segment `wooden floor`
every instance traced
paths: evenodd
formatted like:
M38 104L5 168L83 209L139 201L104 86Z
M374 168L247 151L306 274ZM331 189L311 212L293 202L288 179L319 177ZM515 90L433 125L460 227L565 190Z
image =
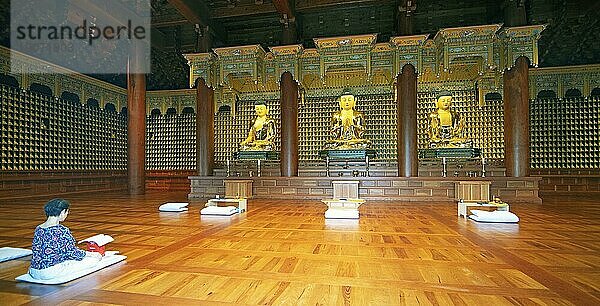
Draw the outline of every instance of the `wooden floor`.
M128 256L126 261L62 286L49 286L18 283L13 278L27 271L29 258L0 263L0 304L75 305L101 304L156 305L218 304L337 305L600 305L600 198L545 197L543 205L511 205L511 209L523 220L518 224L479 224L456 217L456 204L448 203L431 204L417 203L369 202L361 207L361 221L326 221L323 217L325 206L316 201L276 201L250 200L248 213L231 217L199 217L200 202L193 202L188 213L159 213L156 207L164 201L185 201L185 194L161 193L135 197L113 194L67 196L73 205L66 223L78 240L97 233L111 234L116 241L109 246ZM0 204L0 246L30 247L34 227L43 221L43 199L4 201Z

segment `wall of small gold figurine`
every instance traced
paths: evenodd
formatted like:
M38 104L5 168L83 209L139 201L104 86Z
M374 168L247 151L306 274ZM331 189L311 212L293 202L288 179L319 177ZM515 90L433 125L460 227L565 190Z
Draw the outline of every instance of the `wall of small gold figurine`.
M196 140L195 113L182 113L180 114L150 115L146 119L146 162L145 167L149 170L187 170L196 168Z
M600 168L600 97L549 98L535 99L530 101L530 113L531 169L573 169Z
M2 137L1 170L13 171L58 170L127 170L127 122L126 117L118 113L78 103L20 88L0 85L0 109L2 116L0 128Z
M231 159L233 154L237 149L239 141L242 141L242 135L240 134L241 128L241 124L233 118L233 112L228 106L227 108L221 108L216 112L214 120L214 129L215 133L214 137L215 141L214 150L214 159L217 166L223 166L227 159Z
M119 114L75 104L56 98L2 85L2 170L126 169L126 118ZM600 97L590 97L531 99L530 107L531 169L600 169ZM154 170L189 170L195 168L195 113L152 115L147 117L146 168ZM474 141L474 146L482 148L486 158L502 160L504 155L503 132L503 101L488 99L480 106L474 90L453 91L455 110L466 117L466 135ZM337 96L309 96L302 101L299 108L299 152L302 165L309 166L319 162L318 152L329 137L330 117L338 108ZM377 162L393 164L396 156L395 102L393 94L357 95L357 109L366 115L367 137L378 152ZM254 100L241 100L234 111L223 109L218 111L215 118L215 157L218 167L222 167L247 134L254 118ZM418 97L418 148L427 148L428 114L435 109L435 93L419 92ZM267 103L280 131L280 112L278 99L268 99ZM281 149L279 136L276 140L276 150Z

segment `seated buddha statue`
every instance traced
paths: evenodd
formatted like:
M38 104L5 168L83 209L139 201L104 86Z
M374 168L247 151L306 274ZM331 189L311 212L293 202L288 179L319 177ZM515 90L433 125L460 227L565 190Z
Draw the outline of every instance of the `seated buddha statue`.
M332 119L332 125L331 132L334 137L325 144L325 149L364 149L370 147L371 143L368 139L364 139L365 127L365 119L362 113L354 109L356 101L350 90L346 89L342 94L339 100L340 110L334 113Z
M274 141L276 133L276 123L272 118L268 116L268 109L264 101L260 101L255 103L254 109L257 116L252 125L245 140L240 143L240 151L272 151L274 147Z
M429 134L430 141L429 142L430 148L443 148L472 147L472 141L462 136L465 125L465 120L455 111L451 109L452 101L451 93L447 91L443 91L437 95L436 110L430 113L429 117L430 121Z

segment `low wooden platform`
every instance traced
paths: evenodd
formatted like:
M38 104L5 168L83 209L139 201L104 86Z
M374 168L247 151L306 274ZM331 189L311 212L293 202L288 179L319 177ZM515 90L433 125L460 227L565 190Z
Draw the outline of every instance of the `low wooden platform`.
M510 202L541 203L538 193L538 182L542 179L538 177L512 178L504 177L475 178L463 177L417 177L413 178L391 177L264 177L243 177L253 180L253 197L265 199L279 199L283 198L299 200L304 199L313 199L318 200L332 197L333 193L332 181L351 180L359 181L359 197L370 200L430 202L451 201L455 200L455 183L459 181L491 181L490 190L491 195L498 196L502 199ZM224 183L225 177L206 176L189 176L191 188L189 198L202 198L213 197L217 194L224 195L225 191Z
M368 202L360 207L361 220L325 220L322 216L327 207L318 201L268 200L249 200L247 213L229 218L200 216L198 212L205 201L192 202L187 213L159 213L156 207L167 201L184 201L187 194L162 192L133 197L117 194L67 195L73 205L66 223L77 239L99 233L111 234L116 240L109 245L128 256L127 261L62 286L51 286L17 283L13 279L28 270L28 258L0 263L0 305L79 305L100 304L153 305L237 305L245 304L306 305L600 305L600 200L596 197L544 198L544 204L514 204L510 209L522 219L519 224L480 224L457 217L455 203ZM47 199L2 201L0 208L0 246L30 247L34 227L44 220L42 206Z

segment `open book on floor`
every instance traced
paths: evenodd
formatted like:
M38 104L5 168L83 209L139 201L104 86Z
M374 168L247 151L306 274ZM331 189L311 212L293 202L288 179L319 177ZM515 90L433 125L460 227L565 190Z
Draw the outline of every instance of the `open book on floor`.
M115 240L114 239L114 238L109 235L103 234L100 234L93 236L80 241L79 243L89 242L93 242L97 244L99 246L103 246Z
M104 255L106 249L105 248L106 244L110 243L110 242L114 241L114 238L108 235L103 234L99 234L94 236L93 236L80 241L80 243L86 243L87 245L87 251L93 252L97 252Z

